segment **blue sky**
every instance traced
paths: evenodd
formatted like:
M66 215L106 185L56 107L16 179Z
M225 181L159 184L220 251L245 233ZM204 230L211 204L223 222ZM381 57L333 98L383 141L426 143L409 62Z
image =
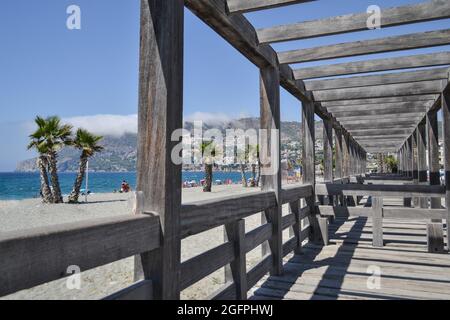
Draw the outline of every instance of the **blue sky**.
M139 25L139 0L1 0L0 5L0 136L0 148L9 152L0 157L0 171L14 170L16 162L33 155L25 151L26 137L30 130L30 121L37 115L58 115L65 119L98 115L125 115L127 125L137 109ZM197 112L208 113L217 113L221 116L235 117L259 114L258 70L233 48L187 10L185 25L185 80L184 115L187 119ZM363 11L370 5L376 4L383 8L422 2L412 0L380 1L350 0L344 1L323 0L245 15L257 27L264 27ZM448 28L449 19L407 26L360 32L330 37L275 44L274 49L281 50L311 47L328 44ZM300 102L282 90L282 119L287 120L300 120ZM81 7L83 29L70 31L66 27L66 8L73 3ZM449 46L435 48L373 55L368 58L374 58L449 50ZM111 122L92 117L90 125L107 125ZM332 63L364 59L368 56L336 59ZM318 65L331 62L304 63L304 66Z

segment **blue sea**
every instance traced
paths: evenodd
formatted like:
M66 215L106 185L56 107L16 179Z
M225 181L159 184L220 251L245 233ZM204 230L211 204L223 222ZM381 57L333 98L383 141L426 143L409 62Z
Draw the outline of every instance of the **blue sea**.
M18 200L39 197L40 183L39 173L0 173L0 200ZM94 193L108 193L120 189L122 180L126 180L134 189L136 184L136 172L118 173L90 173L89 175L89 190ZM65 195L71 192L76 175L75 173L60 173L59 178L62 191ZM241 174L238 172L213 172L213 181L219 180L223 181L229 179L236 183L241 182ZM194 180L198 182L205 177L203 172L183 172L182 177L183 181L189 181ZM247 173L248 179L251 175ZM83 181L83 187L85 185Z

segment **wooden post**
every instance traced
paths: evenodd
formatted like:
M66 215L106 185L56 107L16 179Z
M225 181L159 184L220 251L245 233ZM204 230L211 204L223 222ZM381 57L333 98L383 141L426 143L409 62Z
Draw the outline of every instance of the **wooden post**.
M439 149L438 126L438 116L437 111L431 111L427 113L428 139L428 159L430 175L430 185L440 185L440 169L439 156L440 158ZM431 208L441 208L441 198L431 198ZM440 220L434 222L440 222Z
M333 137L332 124L332 120L328 119L323 119L323 138L324 160L324 182L333 182Z
M444 149L444 159L445 181L445 187L446 191L445 204L447 211L447 244L450 248L449 242L450 244L450 231L449 223L450 219L450 89L448 85L441 96L442 109L443 125Z
M314 109L314 103L310 102L302 102L302 120L303 140L302 149L303 183L308 183L313 185L313 196L306 198L306 202L310 209L310 215L309 219L310 223L310 239L315 243L322 243L321 234L317 212L315 206L315 194L314 190L315 184L315 132Z
M343 177L348 178L350 174L349 171L349 164L350 160L349 149L349 135L348 133L344 131L343 134L342 144L343 154Z
M265 137L260 138L261 150L262 174L261 176L262 190L271 190L275 192L278 205L264 212L265 217L261 220L266 220L273 225L273 233L271 238L269 244L273 259L273 264L271 270L271 275L281 275L283 270L282 265L282 230L281 179L280 148L280 81L278 68L269 66L260 70L260 113L261 129L265 131ZM266 250L263 246L263 255Z
M333 183L333 138L332 119L323 119L323 145L324 161L323 159L324 165L324 183ZM328 205L333 202L333 196L324 196L324 205Z
M412 136L410 136L407 140L405 146L405 163L406 167L407 177L410 178L412 177L412 164L413 160L412 147ZM404 198L404 206L407 207L411 207L412 203L412 198L408 197L410 198Z
M335 155L336 156L335 163L335 178L337 179L341 179L343 178L343 147L342 130L340 127L339 129L335 129L335 144L336 148ZM338 206L343 204L343 197L339 196L335 196L335 205ZM342 179L341 181L340 183L342 183Z
M155 299L180 299L180 254L181 240L180 235L181 187L181 165L174 164L171 158L172 149L180 142L170 140L174 130L182 128L183 98L183 52L184 2L180 0L165 1L153 0L141 1L141 32L140 55L138 134L137 180L137 190L144 193L143 211L159 215L161 224L162 236L160 248L136 258L136 278L152 279Z
M297 254L301 254L302 250L301 251L302 246L301 233L301 229L300 208L300 200L299 200L289 203L290 212L295 214L295 223L293 226L293 235L297 240L297 244L295 250L294 248L294 253Z
M417 144L418 166L418 184L422 185L427 183L427 166L426 143L426 138L427 140L426 131L426 123L425 119L418 125L417 132ZM419 200L419 204L420 208L428 208L428 199L422 196Z
M418 165L418 156L417 152L418 150L417 139L418 133L418 129L416 128L412 136L412 144L413 164L412 168L413 176L413 182L416 186L418 183L419 176ZM419 205L419 198L414 196L413 200L413 204L416 209Z
M335 129L335 147L336 151L335 158L336 156L335 163L335 178L340 180L343 176L343 154L342 147L343 149L342 133L342 129Z
M378 247L383 247L384 244L383 239L383 213L382 209L383 205L383 198L379 197L372 197L372 215L373 213L372 219L373 241L373 246Z
M228 240L234 243L235 254L235 258L230 264L232 278L236 288L236 300L247 300L247 279L246 262L245 239L245 221L246 220L242 219L225 226L226 231Z

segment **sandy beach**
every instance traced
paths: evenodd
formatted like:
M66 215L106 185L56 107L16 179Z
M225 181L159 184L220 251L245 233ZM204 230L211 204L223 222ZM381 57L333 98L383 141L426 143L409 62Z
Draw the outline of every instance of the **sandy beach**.
M103 217L130 214L133 206L133 194L94 194L89 196L88 202L75 205L66 204L54 205L43 205L39 199L31 199L16 201L0 201L0 233L11 231L58 224ZM133 274L134 262L132 257L90 270L81 273L81 289L69 290L66 285L67 279L62 279L13 294L0 299L100 299L133 283ZM223 243L224 233L222 226L182 240L182 262ZM200 188L183 189L183 203L187 203L207 199L219 198L236 194L258 192L259 188L244 188L239 185L213 186L213 193L203 193ZM208 277L195 284L182 292L182 299L204 299L224 284L224 270L220 269ZM252 266L258 262L261 255L261 249L258 247L247 255L248 267ZM246 232L260 225L260 215L256 214L246 219Z

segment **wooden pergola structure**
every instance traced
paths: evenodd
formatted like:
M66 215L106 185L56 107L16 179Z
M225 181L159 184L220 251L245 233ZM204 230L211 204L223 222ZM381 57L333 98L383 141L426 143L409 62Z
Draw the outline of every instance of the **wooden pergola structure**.
M138 188L143 196L138 202L137 215L126 218L116 218L90 224L45 230L45 239L58 238L57 243L35 241L43 234L12 235L0 242L0 249L12 255L27 244L36 252L46 252L39 256L33 255L0 263L0 294L5 294L58 278L67 263L78 264L87 269L136 254L137 278L142 279L133 286L117 294L113 298L139 298L178 299L181 291L222 267L230 264L232 280L214 298L247 299L248 291L269 272L273 276L282 276L284 269L283 257L292 252L297 253L303 250L305 240L324 246L329 243L329 222L344 215L351 217L370 217L374 248L383 246L383 219L427 219L428 250L444 251L443 219L450 221L450 96L449 76L450 52L443 52L294 69L290 64L438 46L450 44L450 29L281 52L275 52L270 43L320 37L366 30L368 16L366 12L256 30L246 18L243 13L308 2L296 0L141 0L141 29L138 152ZM171 152L178 142L171 139L172 131L183 127L183 24L185 6L260 69L261 129L280 129L280 87L284 88L302 103L302 138L303 184L283 188L280 172L262 177L261 192L213 201L181 204L181 165L171 162ZM418 4L382 10L382 28L450 18L450 1L434 0ZM181 239L220 226L225 226L228 240L222 245L182 263L180 257ZM395 176L366 176L367 153L397 153L400 164L400 174ZM316 183L314 160L315 156L314 114L324 121L324 153L325 183ZM439 181L438 111L443 110L445 187ZM250 270L246 270L246 254L266 241L270 243L260 263ZM243 219L264 211L264 218L259 228L246 233ZM280 139L270 139L261 146L263 155L266 150L277 150L270 161L280 162ZM403 199L403 207L382 206L384 197L398 197ZM89 250L76 249L76 253L65 254L69 240L75 241L84 249L89 242ZM23 267L39 264L39 276L23 276ZM291 238L283 242L282 231L291 228ZM119 230L122 235L111 239L111 230ZM358 205L363 197L370 198L366 206ZM283 214L282 205L289 205L290 214ZM336 151L333 169L333 147ZM440 203L445 197L446 208ZM395 184L391 181L401 181L405 184ZM324 196L318 203L317 196Z

